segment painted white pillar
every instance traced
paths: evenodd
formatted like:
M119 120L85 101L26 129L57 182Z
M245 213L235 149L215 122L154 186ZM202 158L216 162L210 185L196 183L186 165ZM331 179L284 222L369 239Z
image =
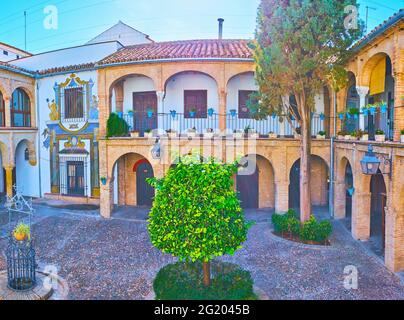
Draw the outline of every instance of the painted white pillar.
M158 120L157 127L159 129L167 129L162 127L164 123L164 112L165 114L164 105L164 100L165 92L163 91L158 91L156 92L157 96L157 122Z
M363 86L357 86L356 89L360 99L360 111L366 104L366 98L369 92L369 87ZM360 115L359 127L361 130L365 130L365 118L363 114L361 112Z

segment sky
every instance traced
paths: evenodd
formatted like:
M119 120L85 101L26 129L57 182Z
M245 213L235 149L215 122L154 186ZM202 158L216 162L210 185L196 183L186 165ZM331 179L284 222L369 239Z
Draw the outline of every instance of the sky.
M154 41L164 41L188 39L204 39L217 37L217 18L221 17L225 19L224 32L224 38L253 38L256 24L256 18L257 10L260 0L47 0L14 0L14 1L0 1L0 41L20 48L25 49L24 11L27 11L27 50L32 53L37 53L84 44L120 20L149 35ZM404 0L359 0L361 18L365 20L366 5L369 7L368 30L371 30L401 8L404 8ZM49 15L44 13L46 6L54 6L58 12L58 24L56 29L44 28L44 22Z

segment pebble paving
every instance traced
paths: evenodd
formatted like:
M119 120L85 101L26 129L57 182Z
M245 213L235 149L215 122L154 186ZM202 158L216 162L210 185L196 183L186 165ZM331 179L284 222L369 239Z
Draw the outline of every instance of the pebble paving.
M68 299L79 300L93 299L97 300L146 299L152 292L152 281L161 267L176 261L173 257L163 254L152 246L149 239L146 222L139 219L144 216L144 209L139 213L134 212L135 219L131 220L130 211L126 208L125 213L111 220L104 220L93 214L85 214L40 206L37 210L37 216L34 227L37 256L41 268L51 265L57 266L59 275L65 280L69 287ZM220 259L238 264L251 272L256 286L265 292L268 297L275 300L308 299L320 300L337 299L383 299L404 300L404 285L399 276L387 270L379 258L369 253L363 245L354 240L340 222L334 221L334 232L331 247L308 246L290 242L274 236L268 221L270 212L259 211L250 213L246 216L258 221L250 230L248 240L235 256ZM358 290L348 290L344 288L344 268L349 265L355 266L358 270ZM0 270L5 270L4 252L7 241L3 238L0 242Z

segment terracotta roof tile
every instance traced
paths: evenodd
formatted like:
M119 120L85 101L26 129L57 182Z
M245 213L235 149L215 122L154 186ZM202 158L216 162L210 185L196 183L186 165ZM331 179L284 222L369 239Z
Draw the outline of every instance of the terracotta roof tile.
M95 67L95 63L86 63L84 64L74 65L59 67L52 68L43 70L37 71L37 74L42 75L59 73L64 72L71 72L83 70L88 69L92 69Z
M223 59L227 58L242 59L252 59L253 55L252 50L248 47L249 40L220 40L192 40L165 42L128 46L102 60L99 64L102 65L114 63L138 61L168 59L200 59L212 58Z
M23 68L18 67L14 65L12 65L8 63L0 61L0 67L2 67L8 69L8 70L21 73L21 72L24 73L34 75L34 72L31 71Z

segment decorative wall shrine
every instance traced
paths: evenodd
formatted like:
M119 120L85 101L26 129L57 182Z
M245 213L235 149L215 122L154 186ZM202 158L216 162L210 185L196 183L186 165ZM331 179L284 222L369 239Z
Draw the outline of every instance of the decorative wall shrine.
M47 127L42 134L44 140L43 145L50 153L51 193L65 196L88 197L99 197L99 175L98 152L98 104L97 97L92 92L94 84L92 80L85 81L73 74L62 83L55 83L54 88L55 97L52 101L48 100L48 105L50 112Z

